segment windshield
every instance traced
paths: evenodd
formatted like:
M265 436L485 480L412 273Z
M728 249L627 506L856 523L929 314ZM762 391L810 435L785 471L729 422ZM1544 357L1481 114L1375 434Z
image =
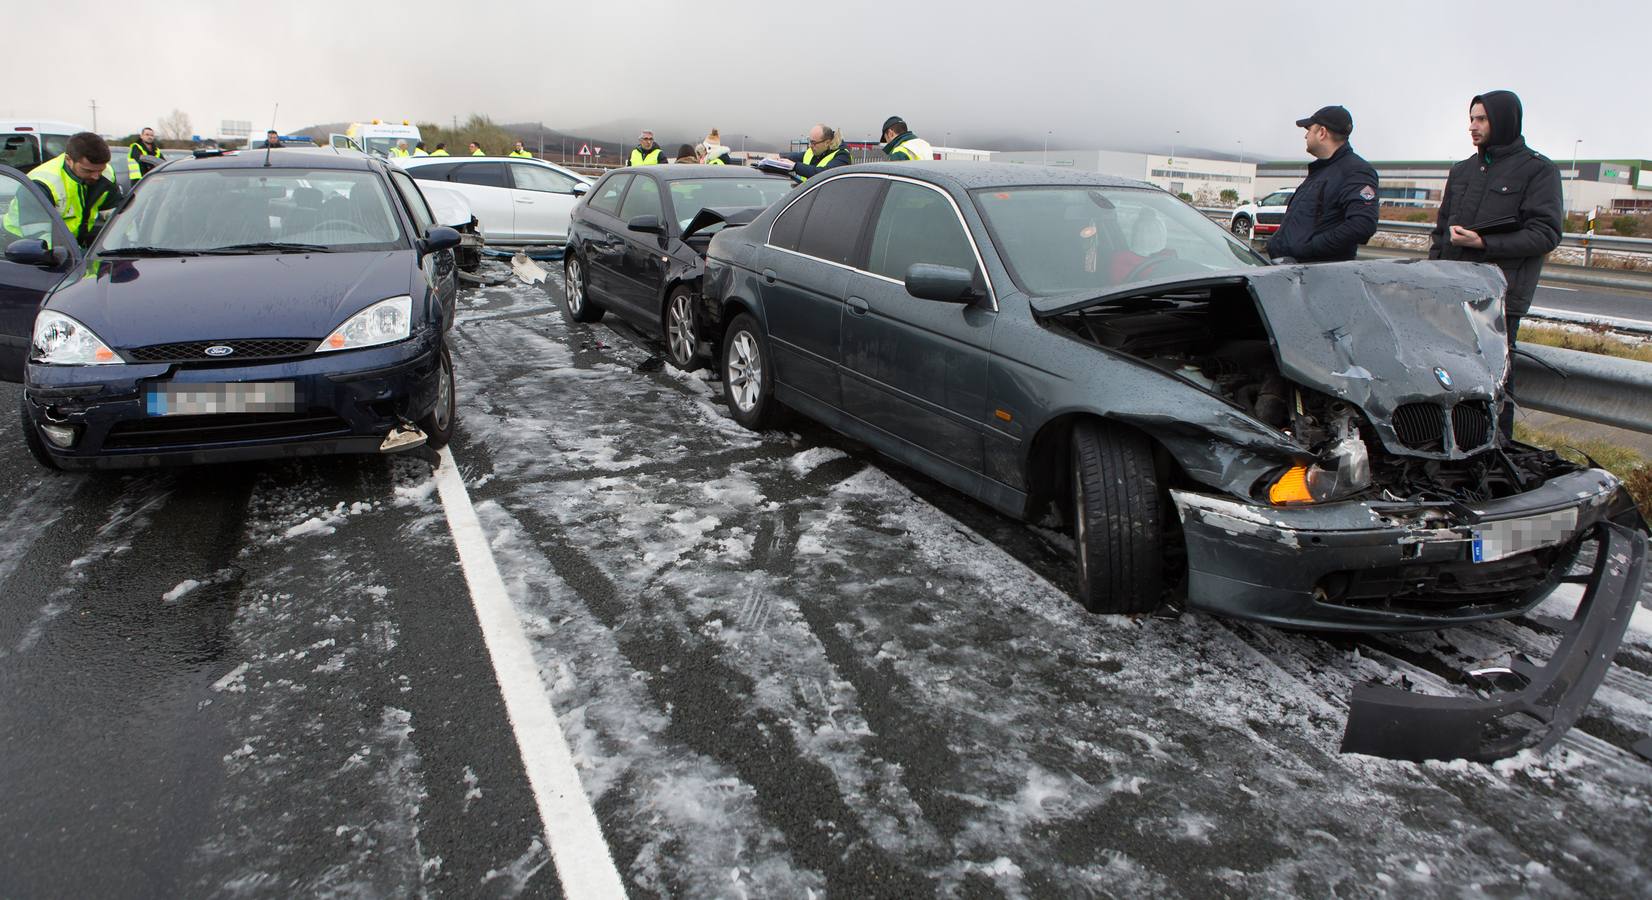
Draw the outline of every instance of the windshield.
M1196 210L1167 193L1153 189L1068 186L1035 186L973 190L972 195L1017 286L1032 295L1053 295L1076 292L1107 293L1130 284L1263 265L1267 262Z
M148 177L107 229L98 249L105 253L134 248L204 251L245 244L288 243L342 251L382 250L402 247L402 229L380 178L374 173L357 171L245 168L179 172L159 172Z
M714 178L671 181L669 190L678 228L683 230L703 208L724 209L766 207L786 194L792 186L788 180L767 176L755 176L751 178ZM697 233L710 234L724 227L723 222Z
M407 151L410 155L419 141L417 137L372 137L361 140L364 149L368 152L383 156L390 156L396 148L399 142L405 142Z

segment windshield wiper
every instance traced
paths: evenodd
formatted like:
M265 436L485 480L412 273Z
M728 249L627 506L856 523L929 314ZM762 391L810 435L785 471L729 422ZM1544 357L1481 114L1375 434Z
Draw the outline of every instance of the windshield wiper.
M114 249L104 248L97 253L101 257L152 257L193 256L200 255L201 251L190 249L147 246L135 246Z
M325 245L281 242L251 242L210 248L200 251L205 254L230 254L265 251L282 252L333 252L333 248Z

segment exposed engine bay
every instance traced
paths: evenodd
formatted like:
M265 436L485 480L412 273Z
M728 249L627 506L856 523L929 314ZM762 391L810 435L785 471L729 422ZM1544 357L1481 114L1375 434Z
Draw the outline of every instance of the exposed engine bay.
M1243 285L1215 285L1144 297L1124 298L1069 312L1044 320L1094 345L1138 359L1221 398L1265 424L1283 432L1317 462L1304 475L1315 500L1355 498L1393 502L1441 501L1478 502L1518 494L1556 475L1581 468L1549 452L1517 444L1497 434L1495 401L1456 398L1443 388L1436 403L1412 401L1398 407L1385 435L1377 430L1367 412L1349 400L1292 380L1282 374L1269 332L1253 298ZM1266 499L1266 484L1255 499Z

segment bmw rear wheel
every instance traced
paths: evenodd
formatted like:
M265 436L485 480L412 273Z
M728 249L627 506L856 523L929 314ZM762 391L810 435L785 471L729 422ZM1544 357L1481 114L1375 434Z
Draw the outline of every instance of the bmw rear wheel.
M588 323L598 321L603 317L604 309L593 302L588 295L588 284L581 260L570 253L565 264L565 289L564 300L568 313L575 321Z
M684 371L694 371L702 366L697 351L698 337L694 305L697 294L687 285L675 288L667 298L663 319L664 332L669 360L673 366Z
M742 313L732 321L723 341L723 379L725 400L733 418L744 427L759 431L774 427L780 412L780 405L773 397L773 377L766 339L761 327L750 314Z

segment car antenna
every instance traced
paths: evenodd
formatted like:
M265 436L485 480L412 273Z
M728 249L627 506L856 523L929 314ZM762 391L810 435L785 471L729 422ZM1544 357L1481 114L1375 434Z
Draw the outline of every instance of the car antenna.
M276 102L272 111L272 118L269 130L274 131L276 122L278 117L279 102ZM270 154L272 149L270 142L266 139L266 157L263 165L267 168L271 166Z

